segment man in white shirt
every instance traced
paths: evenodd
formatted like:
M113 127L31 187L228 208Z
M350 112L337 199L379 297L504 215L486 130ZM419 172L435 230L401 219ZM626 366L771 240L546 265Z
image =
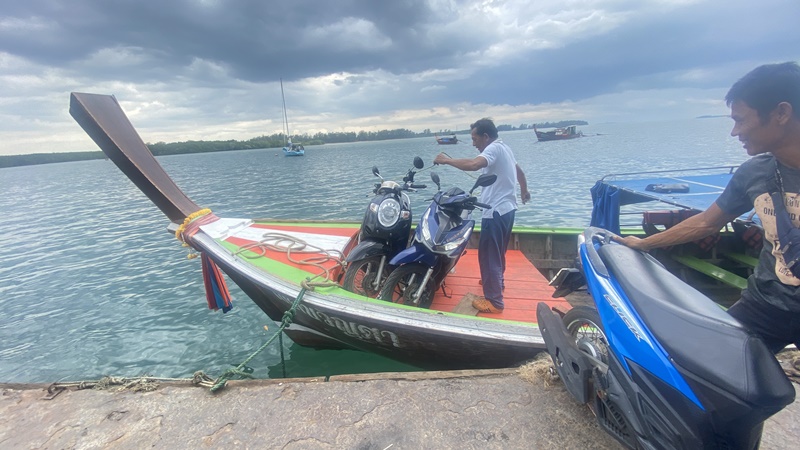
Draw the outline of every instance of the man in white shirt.
M473 307L483 313L500 313L504 310L503 295L503 276L505 268L505 254L510 238L517 207L515 190L518 182L520 184L522 202L526 203L530 198L525 175L517 163L511 150L498 136L497 128L491 119L483 118L470 125L473 145L478 149L479 155L474 158L453 159L441 152L434 160L434 164L446 164L465 171L480 171L485 174L497 174L496 183L482 189L479 201L493 207L483 211L478 253L484 297L473 301Z

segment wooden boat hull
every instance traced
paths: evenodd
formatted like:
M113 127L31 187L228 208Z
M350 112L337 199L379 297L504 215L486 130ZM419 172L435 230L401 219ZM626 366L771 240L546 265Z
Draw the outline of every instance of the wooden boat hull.
M316 346L354 348L375 353L425 369L487 368L510 367L525 362L544 349L544 344L536 324L482 318L416 308L358 296L338 287L317 289L305 293L292 322L316 333ZM253 267L248 261L236 256L205 233L199 232L192 238L193 244L206 254L273 320L280 321L285 311L289 309L301 290L298 280L289 280Z
M577 131L576 126L569 126L565 128L560 128L550 131L543 132L538 130L534 127L534 130L537 137L538 141L548 141L565 140L578 138L583 136L582 132Z

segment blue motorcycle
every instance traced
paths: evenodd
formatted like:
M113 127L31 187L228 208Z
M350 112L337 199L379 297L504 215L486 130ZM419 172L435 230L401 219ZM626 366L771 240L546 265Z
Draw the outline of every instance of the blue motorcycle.
M373 191L374 196L367 207L358 236L358 243L346 256L346 267L342 284L344 289L362 295L375 298L379 293L381 286L388 276L391 269L388 265L389 260L399 252L407 247L411 235L412 215L409 198L406 193L419 189L426 188L426 185L418 185L414 183L415 170L424 168L424 161L418 156L413 161L414 167L407 172L401 183L383 179L378 168L374 165L371 172L382 181L375 184Z
M794 400L795 390L775 358L762 342L711 300L673 275L650 255L613 242L608 231L589 227L579 241L579 269L563 269L553 280L558 297L585 284L594 301L595 307L576 306L562 317L557 316L544 302L537 306L538 323L556 372L572 396L582 404L589 404L602 428L627 447L634 449L752 449L759 447L764 421Z
M454 267L465 250L473 230L475 221L471 219L471 212L477 207L490 209L489 205L479 203L472 193L477 187L489 186L496 181L497 175L480 175L468 193L456 187L441 192L440 177L434 171L430 174L438 190L422 217L417 227L412 245L400 252L390 260L389 265L396 267L388 277L378 298L396 303L425 308L429 308L437 291L450 271Z

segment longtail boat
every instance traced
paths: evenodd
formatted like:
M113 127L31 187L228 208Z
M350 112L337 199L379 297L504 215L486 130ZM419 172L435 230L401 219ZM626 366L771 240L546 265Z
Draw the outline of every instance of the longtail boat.
M576 126L573 125L548 131L540 131L534 126L534 130L537 137L538 141L545 141L564 140L583 137L583 133L577 130Z
M449 136L440 136L437 134L435 134L435 138L438 144L441 145L448 145L457 144L459 141L456 135L454 134L453 134Z
M560 312L588 299L581 292L556 298L549 279L557 279L560 269L574 266L580 229L515 227L507 257L504 294L506 307L501 314L483 314L471 307L471 300L482 294L476 249L480 229L476 229L468 249L427 310L353 294L341 287L342 262L357 240L360 224L328 221L291 221L219 217L190 200L158 163L113 96L81 93L72 93L69 112L114 164L169 218L168 229L201 255L209 307L225 311L231 307L221 270L272 319L280 322L291 309L293 316L285 333L297 344L321 348L349 348L372 352L425 369L509 368L532 359L546 348L536 322L536 306L543 301ZM736 292L736 283L746 276L754 255L741 233L725 229L717 242L703 248L687 244L673 248L663 256L687 280L724 300ZM608 177L594 186L595 209L618 217L627 217L619 206L653 200L688 212L705 209L730 179L730 169L712 184L701 179L696 186L706 186L705 196L691 195L692 204L683 204L679 192L659 192L629 188ZM695 262L719 268L722 261L731 277L712 278L691 266ZM670 225L653 213L654 222L644 229L653 232ZM679 182L667 178L663 184L692 184L692 177L682 177ZM641 226L625 228L622 232L645 233ZM726 248L724 256L716 250ZM696 195L698 187L689 187ZM598 221L607 220L598 213Z

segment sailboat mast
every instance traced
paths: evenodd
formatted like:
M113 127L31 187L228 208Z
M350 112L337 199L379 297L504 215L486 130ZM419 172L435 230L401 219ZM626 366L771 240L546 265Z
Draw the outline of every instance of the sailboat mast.
M280 80L283 108L284 130L285 131L284 136L284 141L285 147L287 144L288 135L289 131L288 118L286 108L284 92L282 81L282 77Z

